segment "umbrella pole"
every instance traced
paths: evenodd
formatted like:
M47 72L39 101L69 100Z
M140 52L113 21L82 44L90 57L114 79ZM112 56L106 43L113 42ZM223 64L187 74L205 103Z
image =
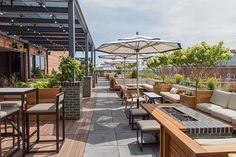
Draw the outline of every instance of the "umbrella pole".
M123 82L125 86L125 68L126 62L126 58L124 56L124 63L123 67L124 65L123 73L124 77L123 75Z
M139 108L139 55L137 50L136 53L136 60L137 66L136 64L137 78L137 108Z

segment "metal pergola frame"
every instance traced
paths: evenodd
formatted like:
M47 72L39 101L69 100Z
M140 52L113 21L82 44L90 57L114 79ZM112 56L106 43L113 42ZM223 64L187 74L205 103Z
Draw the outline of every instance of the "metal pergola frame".
M86 23L79 4L77 0L11 0L2 0L0 3L0 31L13 38L16 38L25 42L31 44L41 47L48 51L69 51L70 57L75 57L75 51L81 51L85 52L86 68L86 74L88 77L88 52L91 51L91 62L96 65L95 54L95 47L90 33L88 27Z

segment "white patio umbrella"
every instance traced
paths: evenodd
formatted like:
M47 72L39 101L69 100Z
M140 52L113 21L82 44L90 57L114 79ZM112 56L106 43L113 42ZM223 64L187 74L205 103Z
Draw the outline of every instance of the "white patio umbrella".
M121 61L125 67L126 63L126 62L130 62L126 60L128 60L133 61L131 60L136 60L136 55L128 54L110 54L108 55L100 55L99 58L104 59L109 59L114 60L119 62L118 60L122 59L124 61ZM139 57L139 59L147 60L147 59L151 57L152 56L146 55L141 54ZM124 77L123 78L124 86L125 84L125 68L124 66L123 73Z
M142 54L147 54L162 53L175 50L181 49L181 44L176 42L161 40L159 39L161 38L153 38L141 36L137 32L135 36L133 37L126 38L122 39L119 39L116 41L103 44L97 48L97 51L99 51L110 54L127 54L136 55L136 59L137 63L139 62L139 55ZM137 65L137 106L139 109L139 74L138 70L139 70L138 63Z

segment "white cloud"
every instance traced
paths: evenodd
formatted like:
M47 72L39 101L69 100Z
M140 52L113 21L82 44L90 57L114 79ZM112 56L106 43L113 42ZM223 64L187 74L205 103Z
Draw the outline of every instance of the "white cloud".
M143 35L147 36L160 37L161 39L172 40L181 42L184 47L186 47L192 44L203 41L207 41L210 43L216 43L221 40L225 41L226 46L232 48L236 48L236 14L235 12L236 0L224 0L226 1L218 0L112 0L78 0L84 13L90 30L94 39L96 46L99 46L101 43L109 41L116 40L117 38L129 36L138 31Z

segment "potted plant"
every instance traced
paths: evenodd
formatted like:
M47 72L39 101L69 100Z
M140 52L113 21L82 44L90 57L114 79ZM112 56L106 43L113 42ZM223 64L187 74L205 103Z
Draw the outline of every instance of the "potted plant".
M195 97L194 92L190 90L186 90L184 93L180 94L180 103L186 106L191 108L195 108L196 106L196 95Z
M94 71L95 73L95 67L91 62L89 65L89 70L92 77L92 87L95 88L96 84L96 79L95 76L96 78Z
M230 49L226 48L225 47L223 42L220 42L216 45L210 45L205 42L202 42L202 43L194 45L178 52L182 52L184 54L183 61L184 65L190 69L191 73L189 76L195 83L195 94L197 101L198 99L198 90L199 84L203 77L208 71L210 68L218 65L222 62L227 61L232 57L232 52L231 54Z
M180 84L183 80L183 75L179 74L175 74L175 78L176 84Z
M81 112L82 96L83 91L82 89L83 79L85 75L84 66L80 61L68 56L69 57L62 57L61 60L59 67L60 72L61 70L62 86L62 90L65 94L65 118L68 119L79 119L80 117Z

